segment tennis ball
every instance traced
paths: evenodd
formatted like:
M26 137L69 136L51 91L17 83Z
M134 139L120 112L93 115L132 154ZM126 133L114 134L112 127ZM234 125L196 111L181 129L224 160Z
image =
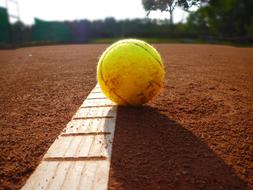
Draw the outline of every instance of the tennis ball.
M97 79L101 89L105 96L112 100L114 102L120 105L139 105L143 104L147 102L155 96L163 86L164 76L165 75L164 66L161 58L159 54L155 48L143 41L135 39L124 39L126 40L121 40L113 44L107 48L100 58L97 67Z

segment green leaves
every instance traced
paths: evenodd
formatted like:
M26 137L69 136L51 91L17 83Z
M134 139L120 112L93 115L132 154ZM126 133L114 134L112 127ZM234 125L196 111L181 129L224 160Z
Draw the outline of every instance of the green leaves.
M147 16L149 15L150 11L154 11L159 10L163 12L164 11L166 11L170 13L170 20L171 26L173 23L173 12L176 6L181 7L186 10L190 8L191 6L196 5L201 1L199 0L142 0L142 3L144 8L147 12Z
M170 9L174 9L176 6L181 7L185 9L191 8L190 7L195 5L199 5L200 0L142 0L142 2L143 6L146 11L152 11L156 10L165 11L169 11Z

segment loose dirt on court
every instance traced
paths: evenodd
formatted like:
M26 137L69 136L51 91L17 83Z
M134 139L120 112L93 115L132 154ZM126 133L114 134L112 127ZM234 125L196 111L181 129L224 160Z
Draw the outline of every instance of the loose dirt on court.
M206 45L155 45L155 46L161 54L164 61L166 72L166 78L164 88L158 96L145 106L139 107L119 107L114 140L109 183L109 189L222 189L253 189L253 48L238 48L230 46ZM15 50L0 50L0 57L0 189L20 189L39 163L44 154L55 139L66 125L96 83L96 64L100 55L108 45L68 45L66 46L55 46L23 48Z

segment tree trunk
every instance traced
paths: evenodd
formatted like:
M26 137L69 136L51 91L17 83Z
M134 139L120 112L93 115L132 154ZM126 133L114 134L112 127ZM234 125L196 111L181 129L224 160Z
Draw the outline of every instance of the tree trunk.
M173 24L173 10L171 6L169 7L170 21L170 25L172 28Z
M170 26L170 29L171 35L174 31L173 18L173 11L172 6L169 6L169 10L170 18L169 22Z

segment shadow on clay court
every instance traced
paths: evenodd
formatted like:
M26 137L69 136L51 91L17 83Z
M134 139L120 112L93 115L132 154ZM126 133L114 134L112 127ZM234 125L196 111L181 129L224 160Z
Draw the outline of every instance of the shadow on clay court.
M246 185L219 157L202 141L192 133L176 122L163 115L157 110L150 107L145 106L141 107L118 107L118 113L115 132L112 155L109 185L109 189L129 189L133 190L138 189L216 189L244 189Z

